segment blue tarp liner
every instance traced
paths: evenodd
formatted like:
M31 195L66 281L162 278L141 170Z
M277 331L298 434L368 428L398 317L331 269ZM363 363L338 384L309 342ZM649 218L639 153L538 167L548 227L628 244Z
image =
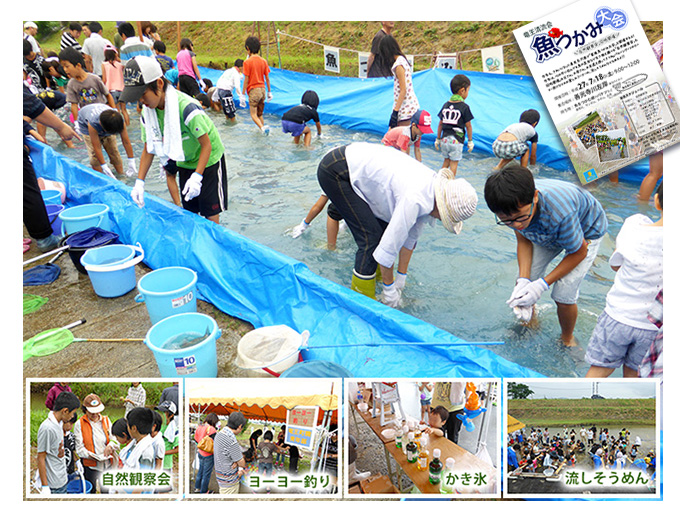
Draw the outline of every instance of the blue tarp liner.
M472 122L475 150L493 156L491 145L506 126L519 121L520 114L527 109L536 109L541 113L541 119L537 127L539 138L537 161L559 170L574 173L574 169L533 79L527 76L441 69L432 69L413 73L413 85L421 107L432 114L433 132L437 131L438 120L437 115L445 101L451 97L449 82L455 74L465 74L471 80L471 89L466 101L475 117ZM382 136L386 132L393 103L393 80L382 78L357 78L314 75L272 68L269 74L274 100L266 106L265 113L275 114L280 116L293 106L298 105L305 90L315 90L320 98L319 112L321 124L335 124L347 129L373 133ZM648 173L649 161L645 158L619 171L620 180L639 184ZM200 68L201 76L210 79L215 85L222 72L214 69ZM425 135L422 143L433 144L435 135Z
M153 269L177 265L191 268L198 273L198 290L202 298L226 313L249 322L256 327L284 324L298 331L308 330L311 334L309 345L413 342L414 347L349 347L334 349L305 350L304 359L323 359L342 366L356 377L542 377L538 373L508 361L487 349L466 345L464 340L423 321L386 306L312 273L306 265L152 195L145 194L145 208L139 208L130 197L130 187L106 177L56 152L51 148L38 142L30 142L31 154L37 174L47 179L63 182L68 190L67 206L102 202L108 205L112 230L127 244L141 243L145 253L145 264ZM444 342L463 346L439 347L426 344Z

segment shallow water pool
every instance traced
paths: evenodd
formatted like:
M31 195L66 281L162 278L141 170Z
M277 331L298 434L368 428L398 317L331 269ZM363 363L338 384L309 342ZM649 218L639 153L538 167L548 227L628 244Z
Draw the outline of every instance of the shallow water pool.
M515 236L508 227L497 226L482 197L485 178L498 160L482 153L465 154L458 168L458 177L465 177L479 193L478 211L465 225L459 236L448 233L440 223L424 230L410 264L408 282L404 292L402 310L468 341L505 341L505 345L488 347L498 355L548 376L556 377L583 376L588 368L580 351L562 347L554 303L546 292L538 306L538 328L529 329L518 324L506 302L513 288L517 270ZM315 219L310 229L296 240L284 233L299 223L322 193L316 178L317 163L331 148L357 141L380 143L380 136L324 125L322 139L314 138L310 148L294 145L291 137L280 130L280 117L265 114L265 121L273 129L269 136L262 136L244 110L238 110L236 125L229 124L221 113L208 112L220 131L225 147L229 179L229 210L221 214L222 225L307 264L313 272L349 287L356 246L348 230L340 232L336 251L326 250L325 211ZM581 287L576 337L584 351L598 316L604 308L606 295L613 282L614 273L607 264L614 249L615 238L625 218L638 212L656 219L659 215L650 204L638 204L635 198L637 186L625 183L613 184L602 178L589 188L607 211L610 227L593 267ZM159 178L157 159L147 175L146 191L170 201L164 178ZM76 149L67 149L51 131L47 137L54 148L88 166L88 158L84 144L76 141ZM536 177L564 179L578 184L577 176L538 164L534 171ZM430 146L422 146L423 163L436 171L444 158ZM138 116L131 111L130 135L138 163L141 147ZM122 177L131 186L135 179Z

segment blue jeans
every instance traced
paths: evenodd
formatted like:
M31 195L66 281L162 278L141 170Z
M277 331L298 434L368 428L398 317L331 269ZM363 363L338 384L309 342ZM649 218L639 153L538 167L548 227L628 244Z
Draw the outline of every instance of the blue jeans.
M52 494L65 494L67 493L67 489L68 483L59 488L53 489L55 488L50 488L51 495Z
M324 156L318 167L317 175L320 186L346 223L351 232L358 247L355 257L354 271L359 275L366 276L374 275L378 265L373 257L373 253L379 244L388 223L375 217L369 206L354 190L351 185L348 166L345 156L345 146L333 150Z
M272 475L273 471L273 467L272 463L259 463L258 467L259 469L259 473L262 475L266 474L271 475Z
M196 477L195 486L199 491L201 493L207 493L214 465L214 455L204 456L199 455L199 468Z

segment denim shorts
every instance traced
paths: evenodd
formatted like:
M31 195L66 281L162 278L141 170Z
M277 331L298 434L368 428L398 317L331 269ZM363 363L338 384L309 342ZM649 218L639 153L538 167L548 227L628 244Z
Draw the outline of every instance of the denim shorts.
M462 159L463 149L463 144L459 142L455 136L450 136L442 138L440 146L443 157L452 161L459 161Z
M602 238L588 241L588 251L586 257L569 273L552 285L552 289L551 296L554 301L561 304L576 304L579 294L579 289L582 281L593 263L598 251ZM564 251L561 249L547 248L533 243L533 252L530 278L532 281L545 276L547 268L550 262Z
M599 317L588 344L585 360L592 365L609 368L618 368L623 364L632 369L638 369L653 340L658 335L658 330L648 330L634 327L623 324L611 318L607 313L603 312Z
M528 149L527 144L518 140L510 141L505 141L495 140L492 145L492 149L495 156L502 159L514 159L523 155Z

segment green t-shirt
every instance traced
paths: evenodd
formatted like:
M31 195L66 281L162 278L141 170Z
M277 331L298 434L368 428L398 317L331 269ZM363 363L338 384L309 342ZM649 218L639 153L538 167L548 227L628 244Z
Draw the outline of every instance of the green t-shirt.
M179 443L179 434L176 434L174 441L169 441L165 436L165 432L168 426L166 423L162 427L160 432L163 438L165 445L165 450L167 451L178 447ZM165 454L163 461L163 470L171 470L173 463L173 456L177 456L176 452L175 454Z
M201 148L198 138L207 133L212 146L209 160L206 166L210 166L218 162L224 153L224 147L216 127L197 100L183 93L178 91L182 143L185 160L175 162L179 168L193 169L197 168ZM164 127L164 110L156 109L159 126L162 133ZM146 130L141 128L142 142L146 143Z

